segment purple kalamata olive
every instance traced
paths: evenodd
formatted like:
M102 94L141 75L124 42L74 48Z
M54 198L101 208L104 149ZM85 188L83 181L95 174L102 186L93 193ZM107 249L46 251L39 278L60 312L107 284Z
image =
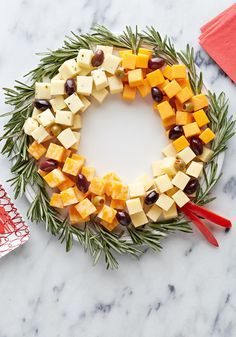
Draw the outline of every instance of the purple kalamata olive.
M46 160L40 163L39 167L42 171L46 172L50 172L58 167L58 163L55 161L51 159L47 159L49 160Z
M120 211L118 210L116 214L116 218L119 223L123 226L127 226L131 223L131 219L129 214L128 213L124 211Z
M190 147L196 155L201 155L203 152L203 143L201 139L197 137L192 137L190 140Z
M99 49L94 53L94 54L91 61L92 66L97 67L101 65L103 63L104 59L104 54L103 50Z
M89 192L88 191L90 183L87 179L83 174L79 173L77 177L77 183L76 181L78 189L83 193Z
M36 99L34 102L34 107L39 110L42 111L44 111L48 109L51 109L52 107L49 101L42 99Z
M183 127L180 125L176 125L172 127L169 132L169 139L174 140L182 136L183 134Z
M158 57L154 57L150 59L149 58L148 67L150 69L155 70L161 68L165 63L165 62L162 58Z
M65 83L65 91L68 96L72 95L75 91L76 93L76 84L75 79L71 78L72 79L67 79Z
M148 193L144 200L144 203L147 205L151 205L155 203L158 199L159 195L156 191L150 191L152 192Z
M159 102L159 103L162 102L163 98L163 94L160 89L156 87L152 87L151 92L152 97L154 101Z

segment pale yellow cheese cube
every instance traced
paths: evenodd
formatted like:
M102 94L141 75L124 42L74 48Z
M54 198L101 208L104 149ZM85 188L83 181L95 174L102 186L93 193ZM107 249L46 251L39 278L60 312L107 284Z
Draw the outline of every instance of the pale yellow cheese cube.
M174 200L170 197L165 194L161 194L155 204L161 208L162 209L166 211L168 211L170 209L174 202Z
M180 171L178 171L174 178L172 180L172 184L182 190L185 188L190 179L190 177L184 173Z
M170 176L174 176L176 173L175 165L176 159L175 157L166 157L163 159L162 160L160 164L160 167L162 171Z
M46 100L51 98L51 92L50 87L51 87L50 83L36 82L35 85L35 98L38 99L46 99Z
M108 86L107 76L106 76L105 72L101 69L96 69L91 72L96 89L96 90L100 90L103 89Z
M33 131L37 129L39 126L38 121L30 117L28 118L27 118L25 122L23 127L25 134L30 135L31 135Z
M132 224L133 224L135 228L142 226L148 223L149 222L147 217L145 213L142 210L142 212L131 215Z
M130 198L142 197L145 196L146 193L144 184L142 183L133 183L135 184L130 184L128 185L129 189L129 192Z
M199 163L199 162L192 161L187 169L186 173L189 175L194 177L197 178L199 177L203 169L203 163Z
M57 138L63 146L67 149L71 147L77 142L77 138L76 137L70 128L67 128L60 133Z
M80 115L79 114L75 114L77 115L74 115L72 123L72 127L71 128L72 130L81 129L82 127L82 120Z
M190 199L187 196L182 190L179 190L179 191L172 195L172 197L173 199L180 208L184 206L185 204L189 202Z
M115 74L116 71L120 64L122 60L121 58L111 54L107 54L105 57L104 61L102 65L102 68L107 72L111 74Z
M37 116L37 120L42 126L47 127L53 124L55 121L54 115L52 113L50 109L48 109L44 111Z
M169 177L167 174L163 174L163 175L159 176L153 180L155 181L154 182L160 193L163 193L167 191L173 187L173 186Z
M143 209L140 198L134 198L136 199L132 199L126 200L126 204L129 214L131 215L142 212L143 210Z
M169 144L162 150L162 154L167 157L174 157L178 154L177 153L173 145L172 144L171 142L170 144Z
M81 134L79 132L73 131L73 134L76 139L76 141L71 147L71 149L78 150L78 146L79 148Z
M42 143L43 142L48 138L49 134L46 130L41 124L40 126L31 133L31 135L38 143Z
M200 156L199 154L198 157L201 161L206 162L207 162L211 159L214 152L210 149L205 146L203 148L203 152Z
M146 174L145 174L141 175L141 176L137 178L137 182L139 182L143 184L145 188L145 191L147 191L151 188L153 187L154 183L153 179L152 179Z
M164 173L161 168L161 160L159 160L152 163L152 173L154 177L157 177L164 174Z
M115 76L110 76L112 77L108 77L108 81L110 93L113 94L121 93L123 90L123 83L120 79Z
M51 84L50 88L51 92L51 96L64 95L65 93L65 82L67 81L63 80L57 80L53 79L55 80L51 80Z
M158 220L162 213L162 209L156 205L154 204L149 210L147 213L147 217L153 221L154 222L156 222Z
M77 58L77 62L79 66L80 67L88 69L92 68L91 67L91 62L93 55L93 51L89 49L80 49Z
M178 215L176 204L174 203L170 208L168 211L163 210L163 216L165 220L169 220L177 217Z
M81 108L80 112L83 112L87 110L91 104L91 103L87 98L83 96L79 96L84 106L85 107Z
M64 96L56 96L56 97L50 100L50 101L52 108L54 111L59 110L65 109L67 106L64 100Z
M59 110L57 110L56 113L55 119L55 123L68 126L72 126L73 122L73 116L74 116L71 111Z
M93 84L93 77L91 76L77 76L77 93L81 95L88 96L90 96L92 92Z
M69 59L62 64L59 69L59 74L61 75L62 79L67 80L67 79L75 77L80 71L80 67L77 64L75 60L76 59Z
M109 55L107 54L112 54L113 52L113 48L112 46L98 45L97 44L96 50L102 50L104 52L104 56Z
M92 65L90 68L81 68L79 74L81 76L86 76L90 74L92 69L93 69Z
M50 80L61 80L64 78L62 78L60 73L58 73Z
M183 150L179 152L177 156L185 162L185 164L187 164L195 158L196 156L195 154L189 146L183 149Z
M107 89L103 89L98 91L95 89L93 89L92 92L92 97L94 97L97 102L101 104L104 101L108 94L108 90Z
M83 102L81 100L77 94L75 93L69 96L69 97L65 99L65 102L68 107L73 114L74 114L80 111L84 106Z
M37 120L37 116L41 113L41 111L34 107L33 112L31 117L35 120Z

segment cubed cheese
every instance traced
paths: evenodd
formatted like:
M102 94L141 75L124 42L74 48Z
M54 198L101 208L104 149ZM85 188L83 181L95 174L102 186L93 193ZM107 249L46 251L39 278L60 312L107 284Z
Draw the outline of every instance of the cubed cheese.
M90 192L100 196L104 194L105 184L105 182L103 178L98 177L94 177L91 182L90 187L89 185L89 190Z
M113 52L113 47L111 46L97 45L96 50L101 50L103 51L105 56L108 54L112 54Z
M129 184L128 186L129 188L129 192L130 198L141 197L145 196L145 187L143 183L137 183L133 184Z
M196 122L192 122L194 123L187 124L183 126L183 129L185 137L188 138L199 135L201 132L199 127L197 123Z
M73 134L76 139L76 142L71 146L71 150L72 149L77 151L80 143L80 139L81 135L79 132L73 131Z
M84 112L88 109L91 104L91 103L87 98L83 96L79 96L84 106L84 107L79 111Z
M214 152L210 149L205 146L203 148L203 153L200 155L198 155L198 159L199 159L204 162L208 162L211 159Z
M65 181L66 179L64 175L61 171L60 169L55 169L49 173L45 176L44 175L44 179L51 188L55 188L57 187Z
M137 87L143 85L144 80L143 75L142 69L133 69L135 70L130 70L128 73L128 82L130 87Z
M200 135L199 138L206 144L207 144L212 141L215 137L215 135L213 131L209 128L205 129Z
M202 108L201 110L196 111L193 113L193 117L197 123L199 127L202 127L208 124L210 121L205 112Z
M77 115L74 115L72 122L73 123L71 129L74 130L82 128L82 123L81 116L79 114L75 114Z
M92 181L93 177L94 179L95 173L95 169L96 168L92 167L83 166L82 169L81 173L86 177L88 181Z
M97 90L101 90L108 86L108 84L107 77L105 73L102 69L96 69L91 72L96 89Z
M39 125L37 121L37 120L34 119L30 117L28 118L27 118L25 122L23 127L24 131L27 135L31 135L33 131L39 127Z
M105 57L104 61L102 65L102 68L106 71L111 74L115 74L116 71L120 64L122 60L121 58L111 54L106 54Z
M203 164L198 162L192 161L187 169L186 173L189 175L194 177L197 178L199 177L203 169Z
M165 80L162 73L160 69L158 69L156 70L151 72L146 75L148 76L146 76L149 83L151 87L157 86L163 83Z
M75 182L67 176L65 176L65 181L58 186L57 188L61 191L67 190L68 188L73 187L75 186Z
M47 158L52 159L56 161L61 162L65 152L65 149L61 146L58 145L54 143L50 143L49 147L48 148L47 152L45 156Z
M170 208L168 211L163 210L163 216L165 220L169 220L177 217L178 215L176 204L174 203Z
M52 113L50 109L47 109L37 116L37 119L40 124L45 127L47 127L53 124L55 121L54 115Z
M121 93L123 90L123 83L120 79L115 76L110 76L112 77L108 77L108 81L110 93L113 94Z
M201 94L194 96L191 98L191 100L194 105L194 111L196 111L204 108L208 106L208 100L206 96L207 95Z
M174 178L172 180L172 184L182 190L185 188L190 179L190 177L184 173L180 171L178 171Z
M187 147L178 153L178 157L184 161L185 163L186 164L187 164L195 158L196 156L195 154L189 146Z
M51 87L50 83L36 82L35 85L35 98L38 99L46 99L46 100L51 98L51 94L50 85Z
M78 93L85 96L90 96L92 92L93 82L93 77L91 76L77 76L77 93Z
M108 90L106 89L99 90L99 91L95 89L93 89L92 92L92 97L94 97L97 102L101 104L107 96L108 94Z
M93 56L93 51L89 49L80 49L77 58L77 62L79 66L79 67L86 68L90 69L91 65L91 61Z
M55 79L51 81L51 85L50 88L51 92L51 96L64 95L65 93L65 80L55 80Z
M176 173L175 165L176 159L175 157L164 157L166 158L162 159L160 166L162 171L170 176L174 176Z
M67 149L71 147L77 142L77 138L76 137L70 128L67 128L60 133L57 138L63 146Z
M177 81L173 80L171 82L166 85L163 89L163 90L168 97L171 98L178 94L182 90L180 86Z
M62 208L60 209L64 208L64 207L61 196L59 193L53 193L50 200L50 206L60 208Z
M148 223L148 219L145 213L143 212L141 212L136 214L131 215L132 224L133 224L135 228L136 226L136 228L144 225Z
M189 202L190 199L187 196L182 190L179 190L179 191L172 195L172 197L173 199L180 208L184 206L185 204Z
M117 211L110 207L106 205L104 205L102 209L98 214L98 218L100 218L100 219L105 221L109 223L112 223L114 221Z
M184 88L183 88L180 92L176 94L176 96L180 103L182 104L190 99L193 95L192 91L187 87L186 87Z
M46 140L49 136L49 134L41 124L40 126L31 133L31 135L38 143L42 143L42 142L46 141Z
M80 71L80 67L77 64L75 60L76 59L70 59L66 61L60 66L59 70L60 76L61 74L62 79L67 80L67 79L75 77Z
M88 198L83 199L81 202L74 206L79 213L82 218L85 219L92 214L93 214L97 211L96 208Z
M58 124L69 126L72 126L73 122L73 116L74 116L71 111L59 110L56 111L55 122Z
M64 96L56 96L56 97L50 100L51 105L53 110L55 111L57 110L61 110L67 107L67 106L64 100Z
M41 113L41 111L34 107L33 112L31 117L35 120L37 120L37 116Z
M64 164L62 171L68 174L75 176L77 176L81 169L83 164L82 162L75 160L71 158L67 158Z
M126 202L122 200L116 200L112 199L110 204L110 208L111 207L115 209L119 209L122 210L126 208Z
M65 190L61 191L61 193L60 193L63 204L63 206L67 206L72 205L78 203L79 200L78 200L76 192L76 188L75 187L71 187Z
M176 151L179 152L189 146L189 143L185 136L182 136L173 141L173 145Z
M143 184L145 188L145 191L147 191L151 188L152 188L154 183L153 179L148 176L147 174L144 174L142 175L137 178L137 182L139 182Z
M162 209L166 211L168 211L174 203L174 200L170 197L165 194L161 194L156 202L156 205Z
M140 199L141 198L133 198L135 199L130 199L126 201L126 205L129 213L131 215L139 213L143 211L142 205Z
M81 100L77 94L75 93L69 96L69 97L65 99L65 102L68 107L73 114L74 114L80 111L84 106L83 102Z
M153 221L154 222L156 222L158 220L162 213L162 209L158 206L157 205L153 205L149 210L147 213L147 217Z
M172 143L168 144L162 151L162 154L167 157L174 157L178 154L177 153L174 146L173 147Z
M165 120L170 117L175 116L175 113L173 109L168 101L165 101L157 105L157 108L160 114L160 117L163 119L161 120Z
M154 182L156 186L161 193L163 193L168 190L172 188L173 186L169 177L167 174L162 174L164 175L158 176L158 177L154 179Z
M172 78L176 79L180 79L188 77L187 76L186 66L184 65L178 64L176 64L172 66L172 70L171 72Z
M113 199L122 200L126 200L128 197L128 186L123 184L122 183L118 181L114 181L112 185L112 191L111 196Z
M89 220L89 218L84 220L80 215L74 206L70 206L69 209L69 215L70 223L73 225L77 225L82 223L87 220Z
M42 145L35 141L29 146L28 151L36 160L40 159L45 153L46 152L46 148Z

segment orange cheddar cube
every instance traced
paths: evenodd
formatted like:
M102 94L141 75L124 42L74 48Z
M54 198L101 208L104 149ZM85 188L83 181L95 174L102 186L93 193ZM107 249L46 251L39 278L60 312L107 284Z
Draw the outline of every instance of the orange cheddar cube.
M138 53L148 55L149 57L149 59L152 55L152 50L144 48L140 47L142 48L139 48Z
M83 156L76 153L73 153L71 157L71 158L75 160L83 162L81 163L84 164L86 158Z
M97 209L96 208L91 201L87 198L81 201L81 202L74 206L82 218L82 219L86 220L85 219L92 214L96 213Z
M176 124L179 125L184 125L189 124L193 122L193 114L188 112L182 111L178 111L177 109L176 114Z
M111 206L112 208L121 210L126 208L126 204L124 200L118 200L112 199L110 204L110 208Z
M180 79L176 79L176 80L179 84L181 87L182 88L189 87L187 88L191 89L191 87L188 79L187 78L184 78Z
M61 162L64 156L65 150L65 148L54 143L50 143L49 147L48 148L47 152L45 156L47 158L52 159L56 161Z
M79 202L76 191L74 187L71 187L65 190L61 191L60 195L64 206L67 206L75 204Z
M111 181L112 180L120 182L121 180L116 173L112 172L109 172L103 176L103 179L107 181Z
M139 86L143 84L143 73L141 69L137 69L133 70L130 70L128 73L128 80L130 87L135 87Z
M68 149L65 149L63 156L61 160L62 164L63 163L66 161L67 157L70 157L72 151Z
M111 195L112 199L123 200L127 200L128 196L128 186L123 184L119 182L114 181L113 184L112 189L112 193Z
M131 87L127 84L124 85L123 93L122 97L126 100L127 100L131 101L135 99L136 95L136 87Z
M147 74L147 76L146 76L149 83L151 87L157 86L161 84L165 81L164 77L160 69L158 69L154 71Z
M78 200L79 202L83 200L88 197L90 193L89 191L85 193L81 192L75 185L74 190L75 192Z
M105 186L105 180L102 178L98 177L94 177L91 182L90 187L89 185L89 190L90 192L100 196L104 194Z
M205 129L200 135L199 138L206 144L210 142L215 138L215 134L214 133L210 128Z
M59 193L53 193L50 200L50 206L60 208L64 208L64 207L61 196Z
M98 214L98 217L102 220L108 223L112 223L115 218L117 211L110 207L106 205L104 205L102 209Z
M135 69L136 63L136 55L129 53L124 53L122 56L122 67L126 69L133 69L131 70Z
M147 79L144 79L143 82L143 84L137 87L137 88L139 92L142 97L146 97L149 93L150 95L151 89L151 88Z
M58 188L61 192L62 191L75 186L75 182L71 179L68 176L64 175L65 177L65 181L61 184L58 186Z
M138 53L138 55L136 57L136 68L148 68L149 55L144 54L140 53Z
M119 55L122 59L123 57L123 55L126 54L133 54L133 51L128 49L121 49L123 50L119 50Z
M114 221L112 223L108 223L105 221L101 220L100 224L106 229L110 232L114 230L118 225L118 222L115 218Z
M105 187L104 191L107 196L111 196L113 189L114 181L112 180L108 180L106 181L105 182Z
M168 129L174 126L175 124L176 126L176 116L174 116L176 115L172 116L164 120L162 120L162 123L166 130L167 129Z
M187 101L192 97L193 97L193 94L191 90L187 87L186 87L184 88L183 88L180 92L176 94L176 96L180 103L183 103Z
M206 96L207 95L201 94L194 96L191 98L191 100L194 106L194 111L196 111L208 106L208 100Z
M164 94L164 90L163 90L166 85L170 83L170 82L167 78L163 83L157 86Z
M185 65L181 65L180 64L176 65L173 65L172 68L172 72L171 74L173 79L179 79L186 78L187 76L186 66Z
M181 90L181 88L177 81L173 80L171 82L166 85L163 89L163 90L169 98L171 98L177 95Z
M175 113L173 109L168 101L165 101L157 105L157 108L160 114L162 120L168 119L169 118L175 116Z
M201 131L197 123L196 122L192 122L194 123L187 124L183 126L183 128L184 134L186 138L192 137L200 134L201 132Z
M189 146L189 143L185 136L182 136L173 141L173 145L176 151L179 152L188 146Z
M45 176L44 175L44 179L51 188L53 188L57 187L65 181L66 179L65 175L62 173L60 169L55 169L49 173Z
M31 155L33 157L37 160L41 158L45 153L47 150L43 145L38 143L39 142L35 141L29 146L28 151Z
M199 127L202 127L206 125L210 122L209 119L206 114L204 110L202 109L200 110L199 110L193 113L193 117L197 123Z
M74 225L80 224L86 221L89 221L89 217L85 219L82 218L79 213L73 205L69 207L69 216L70 222L73 226Z
M81 169L83 164L79 161L71 158L67 158L64 164L62 171L68 174L70 174L74 176L77 176Z
M37 171L40 176L43 177L47 175L49 173L47 172L46 172L40 169L37 170L39 171Z
M95 174L95 168L91 167L83 166L81 172L87 179L89 181L90 181L94 178Z
M173 79L172 74L172 67L168 65L162 70L162 72L163 74L165 78L166 78L171 81Z
M181 103L180 102L178 99L175 99L175 106L177 111L183 111L183 104Z

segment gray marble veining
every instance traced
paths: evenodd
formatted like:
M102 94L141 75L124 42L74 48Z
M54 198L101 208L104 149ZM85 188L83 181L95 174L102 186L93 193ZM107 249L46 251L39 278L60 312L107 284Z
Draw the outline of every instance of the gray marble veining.
M178 234L172 236L165 241L163 252L158 255L148 251L137 261L122 256L120 260L120 268L118 272L104 271L104 266L100 264L95 268L91 266L90 257L77 248L66 254L55 238L51 237L40 225L30 224L32 234L31 239L25 246L0 260L0 337L30 337L34 336L47 337L147 337L234 337L236 333L236 241L234 227L228 234L215 228L216 235L221 243L220 249L214 249L206 244L197 232L189 236ZM116 32L120 32L126 24L144 26L153 24L161 33L170 35L180 49L189 43L197 49L196 62L202 70L207 81L216 92L224 90L229 97L232 111L236 109L235 86L222 73L214 63L198 45L199 27L231 4L232 0L207 1L139 0L121 1L103 0L58 1L36 0L10 0L0 2L1 21L0 38L0 72L1 86L12 86L14 79L19 78L36 64L38 59L34 54L39 51L60 46L65 35L72 30L76 32L88 31L91 25L98 23L106 25ZM236 138L230 142L224 165L224 175L214 191L218 197L210 207L235 221L236 171ZM13 195L10 184L5 181L10 178L10 163L0 156L1 178L9 194ZM15 201L25 218L28 205L26 199ZM2 112L5 108L1 91L0 107ZM5 119L1 119L1 132Z

